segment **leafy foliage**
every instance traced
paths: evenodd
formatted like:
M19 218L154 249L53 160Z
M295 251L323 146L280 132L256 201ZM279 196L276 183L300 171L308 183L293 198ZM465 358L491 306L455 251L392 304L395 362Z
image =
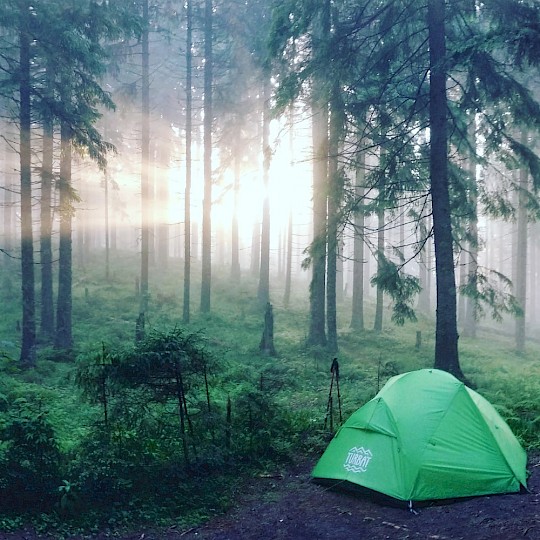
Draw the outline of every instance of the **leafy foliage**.
M55 493L60 481L62 458L54 430L47 417L47 412L39 402L35 404L20 397L11 406L1 426L0 438L2 442L0 457L0 499L4 510L21 510L31 506L38 509L50 510L52 502L56 500Z
M417 295L421 290L418 278L410 275L400 275L400 270L398 266L383 255L379 253L380 261L378 272L372 279L372 284L376 284L381 287L383 291L390 295L393 301L393 305L392 320L399 325L403 325L407 320L416 322L416 316L412 305Z

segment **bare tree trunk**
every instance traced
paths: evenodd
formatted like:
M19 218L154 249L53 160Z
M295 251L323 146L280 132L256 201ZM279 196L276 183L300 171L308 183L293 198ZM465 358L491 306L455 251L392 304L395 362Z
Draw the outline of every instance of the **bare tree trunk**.
M237 148L235 153L234 162L234 205L231 232L231 278L236 281L240 280L241 274L239 255L239 234L238 211L238 203L240 188L240 166L241 162L239 154L239 149Z
M192 0L186 0L186 108L186 158L184 212L184 275L183 298L183 319L184 323L189 323L190 319L191 266L191 195L192 173L192 61L192 49L193 45L192 34L193 13L192 12Z
M41 283L41 332L46 342L51 342L54 335L54 311L53 288L52 249L52 200L54 144L54 123L52 113L46 110L42 117L43 127L43 148L41 178L40 225L40 241ZM52 67L49 63L46 72L47 93L51 95L53 82Z
M270 114L270 74L265 71L263 75L264 79L263 86L263 121L262 131L263 135L262 139L263 159L263 176L264 194L262 214L260 272L257 298L261 305L265 305L269 302L270 298L269 267L270 269L270 212L269 189L269 173L271 156L271 152L269 140Z
M428 0L428 21L430 60L429 114L430 118L430 172L437 287L437 300L435 356L434 367L447 371L462 379L463 375L459 364L457 322L456 288L453 255L453 243L450 204L448 166L446 71L444 67L446 55L445 14L445 0Z
M28 25L27 20L30 15L30 7L28 1L22 1L21 6L21 25L19 37L20 57L19 103L20 141L20 177L21 199L21 267L22 289L22 336L20 358L21 365L25 367L33 366L35 362L36 329L35 310L34 258L33 247L32 206L31 163L31 97L30 74L31 53L30 46L30 37L27 32Z
M325 346L327 342L325 327L325 300L326 280L327 212L329 128L328 124L329 98L326 82L322 74L314 74L312 88L312 128L313 150L313 240L310 249L312 272L312 277L310 287L310 318L307 345ZM316 55L323 55L325 51L323 46L330 33L330 9L329 2L325 1L315 19L313 33L322 50L318 49L314 51Z
M139 299L139 319L144 320L148 307L149 283L150 218L150 180L149 176L150 156L150 99L149 58L149 5L148 0L143 0L143 29L141 41L142 49L142 108L141 131L141 254L141 273Z
M355 199L354 228L353 281L352 312L350 327L355 330L364 331L364 242L365 222L364 201L365 185L365 151L360 147L358 154L358 161L356 165L354 193ZM358 142L362 146L362 139Z
M476 125L473 119L469 128L470 143L473 148L468 167L471 184L471 190L470 194L472 211L470 219L469 246L467 276L467 283L473 294L466 301L465 315L462 334L466 336L475 338L477 330L477 300L476 295L478 291L478 267L479 245L478 220L478 192L476 174L476 162L474 154L476 153Z
M104 175L104 201L105 235L105 278L108 282L110 278L110 208L109 185L109 174L108 170L105 170Z
M380 199L381 195L379 195L379 200L377 210L377 220L378 224L377 241L377 274L381 273L384 256L385 246L385 215L384 202ZM374 332L381 332L383 328L383 307L384 295L382 287L377 283L376 290L376 300L374 324ZM384 192L384 183L379 191L380 194ZM381 149L381 158L383 157L384 153L383 149Z
M337 271L338 267L337 262L339 251L338 223L342 189L340 183L338 162L339 140L343 122L343 116L339 93L339 86L335 83L332 89L329 146L329 160L328 181L330 185L328 192L328 223L327 242L328 248L327 269L327 344L330 352L336 353L338 349L337 332Z
M72 183L72 160L71 127L65 122L61 123L61 151L59 188L60 198L59 202L60 206L59 264L58 275L58 289L55 344L56 349L71 350L73 345L72 332L72 216L73 212ZM69 94L65 100L71 98Z
M292 207L289 211L287 231L287 238L286 247L287 255L285 271L285 279L284 302L284 307L289 307L290 301L291 288L292 274L292 260L293 238L293 214Z
M328 178L327 167L328 145L328 115L327 104L315 101L312 117L314 158L313 171L313 241L310 249L312 269L312 277L310 287L310 321L309 332L307 341L309 345L326 345L325 318L326 261L327 185Z
M205 0L204 43L204 57L205 61L204 68L204 190L202 236L202 267L200 312L205 313L210 312L211 304L211 257L212 221L211 217L212 203L212 122L213 111L212 104L213 64L213 31L212 27L213 21L213 9L212 0Z
M3 230L4 239L4 243L3 247L7 253L10 253L13 248L13 195L14 185L11 176L12 175L11 171L16 169L16 167L11 166L11 160L12 154L7 143L4 143L4 167L3 173L4 179L3 222L4 232Z
M250 270L253 277L259 276L260 264L261 240L261 224L258 222L253 225L252 232L251 259Z
M167 215L159 210L168 208L169 204L169 195L168 178L161 175L160 171L169 170L170 155L169 148L164 145L156 145L156 160L154 168L157 174L155 174L155 184L156 188L155 199L157 212L155 216L156 226L156 259L160 270L168 268L169 260L169 224Z
M518 201L517 232L517 243L515 293L516 299L520 306L522 311L520 315L516 317L515 334L515 342L516 350L521 353L525 352L526 329L526 307L527 285L527 261L528 237L527 196L529 180L527 170L523 167L519 170ZM522 143L526 145L528 136L525 130L522 134Z

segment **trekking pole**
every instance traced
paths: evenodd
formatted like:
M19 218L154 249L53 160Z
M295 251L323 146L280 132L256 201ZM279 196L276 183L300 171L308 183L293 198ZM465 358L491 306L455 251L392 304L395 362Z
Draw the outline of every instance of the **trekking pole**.
M332 363L331 370L335 375L338 400L338 404L339 416L340 426L342 423L342 415L341 398L339 382L339 364L337 360L337 358L334 358Z
M332 396L333 386L335 375L334 371L331 367L331 372L332 374L329 393L328 398L326 413L324 423L324 429L326 429L329 415L330 414L331 416L332 412Z

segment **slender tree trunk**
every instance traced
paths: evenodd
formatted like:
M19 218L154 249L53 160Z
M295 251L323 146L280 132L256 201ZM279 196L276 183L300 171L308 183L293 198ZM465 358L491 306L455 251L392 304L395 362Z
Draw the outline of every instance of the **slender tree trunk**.
M312 88L312 128L313 150L313 239L310 250L312 269L312 277L310 285L310 316L309 329L307 341L308 345L325 346L327 342L325 324L326 260L327 230L328 169L328 149L329 145L328 134L328 95L322 75L316 74L313 79ZM321 44L327 39L330 32L330 19L329 4L326 0L314 23L314 35ZM316 54L324 53L317 50Z
M202 267L200 312L205 313L210 312L211 304L211 242L212 234L211 230L212 190L212 118L213 114L212 101L213 67L213 31L212 27L213 21L213 9L212 0L205 0L204 45L204 56L205 60L204 69L204 187L202 237Z
M50 343L53 339L54 333L53 271L52 266L52 196L53 174L53 162L54 152L53 147L54 127L53 116L48 110L43 113L43 148L41 178L40 225L40 241L41 283L41 332L45 341ZM46 74L48 94L52 92L53 79L52 74L52 68L49 64Z
M110 206L109 189L109 174L108 170L105 170L104 175L104 201L105 239L105 278L108 282L110 278L110 217L109 210Z
M352 313L350 327L354 330L364 331L364 243L365 221L364 203L365 183L365 152L361 147L358 153L358 161L356 165L354 194L356 209L354 215L354 237L353 272ZM362 146L362 140L359 145Z
M251 274L254 278L259 275L260 263L261 241L261 224L258 222L253 225L252 232L251 262L250 267Z
M516 350L521 353L525 352L526 329L526 308L527 286L527 261L528 239L527 195L529 182L527 170L523 166L519 172L518 199L517 234L517 244L515 292L516 299L520 306L522 311L520 315L516 317L515 326L515 342ZM522 134L522 143L527 144L527 134L524 130Z
M270 116L270 74L264 69L263 96L262 142L263 156L263 179L264 193L262 214L260 271L258 291L257 297L259 302L262 306L266 306L270 299L270 284L269 280L270 258L270 211L269 188L269 173L271 156L271 152L269 140Z
M169 193L168 178L159 172L168 170L170 161L170 156L168 148L164 145L157 145L156 150L156 161L154 167L155 173L156 199L156 246L156 259L160 270L167 269L169 262L169 224L167 214L159 210L169 208Z
M192 49L193 45L192 32L193 17L192 8L192 0L186 0L186 101L186 161L185 180L184 215L184 276L183 299L183 319L184 323L189 323L190 319L191 266L191 195L192 173L192 117L193 113L192 108Z
M28 1L22 1L21 6L21 25L19 37L20 71L19 91L20 105L19 115L20 129L20 177L21 199L21 267L22 289L22 335L20 360L21 366L28 367L35 365L36 326L35 315L35 291L32 216L31 154L31 97L30 74L31 53L30 48L30 37L27 32L28 19L30 15L30 7Z
M326 345L325 316L326 258L327 185L328 127L328 114L326 106L315 104L312 115L314 156L313 173L313 241L310 248L312 269L312 277L310 285L310 327L307 341L309 345Z
M456 292L449 188L448 165L446 72L444 66L446 54L445 25L445 0L428 0L428 21L430 60L429 114L430 118L430 171L437 286L437 300L435 356L434 367L448 371L458 377L463 378L459 362L456 311Z
M338 164L339 138L343 121L338 85L335 82L332 90L329 146L329 163L328 180L329 184L328 197L328 224L327 243L328 247L327 268L327 344L330 352L336 353L338 349L337 330L337 272L338 244L338 231L339 211L341 199L341 189Z
M474 154L476 153L476 125L473 119L469 128L469 133L470 143L473 147L472 155L469 160L469 173L471 184L471 205L472 211L470 219L468 266L467 271L467 281L469 288L473 288L473 296L466 299L465 316L462 335L475 338L477 330L477 305L478 301L475 295L478 291L478 268L479 246L478 217L478 189L476 175L476 162Z
M72 182L71 127L65 122L61 123L61 147L59 193L60 217L59 252L58 290L55 345L57 349L71 350L73 345L72 334L72 217L73 211ZM68 94L66 101L71 98Z
M459 272L459 286L465 286L468 280L469 258L469 254L466 246L463 246L459 255L459 260L458 264ZM457 322L464 330L466 325L465 316L467 307L468 299L463 293L459 293L457 297Z
M149 66L149 0L143 0L143 29L141 41L142 51L142 78L141 87L142 107L141 130L141 247L141 271L139 301L139 319L144 329L144 321L148 308L149 284L150 218L150 180L149 176L150 158L150 89Z
M12 154L7 143L4 146L4 197L3 201L4 205L3 211L4 243L3 248L8 253L10 253L13 247L13 193L14 187L10 171L17 169L11 163ZM8 258L4 257L4 261L8 261Z
M384 171L379 192L377 211L378 232L377 233L377 274L380 275L385 254L385 202L381 199L385 189L385 178L386 174ZM376 301L374 323L374 332L381 332L383 328L383 307L384 295L382 287L377 283L376 290ZM385 150L381 147L381 165L385 167L384 160Z
M285 271L284 307L289 307L290 301L291 290L292 272L292 260L293 238L293 213L292 208L289 211L287 231L287 238L286 247L287 255Z
M239 148L237 147L235 152L234 161L234 203L231 233L231 277L234 281L238 281L241 276L239 253L239 232L238 213L240 184L240 167L241 161Z

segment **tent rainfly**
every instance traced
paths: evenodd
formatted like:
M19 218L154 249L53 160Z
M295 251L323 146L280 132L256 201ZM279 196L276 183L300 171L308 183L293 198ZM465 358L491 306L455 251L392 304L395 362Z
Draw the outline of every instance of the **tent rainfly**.
M423 369L392 377L375 397L351 415L337 433L318 462L312 474L314 481L334 487L382 494L388 502L414 502L514 492L526 487L526 453L507 424L488 401L447 372L434 369Z

